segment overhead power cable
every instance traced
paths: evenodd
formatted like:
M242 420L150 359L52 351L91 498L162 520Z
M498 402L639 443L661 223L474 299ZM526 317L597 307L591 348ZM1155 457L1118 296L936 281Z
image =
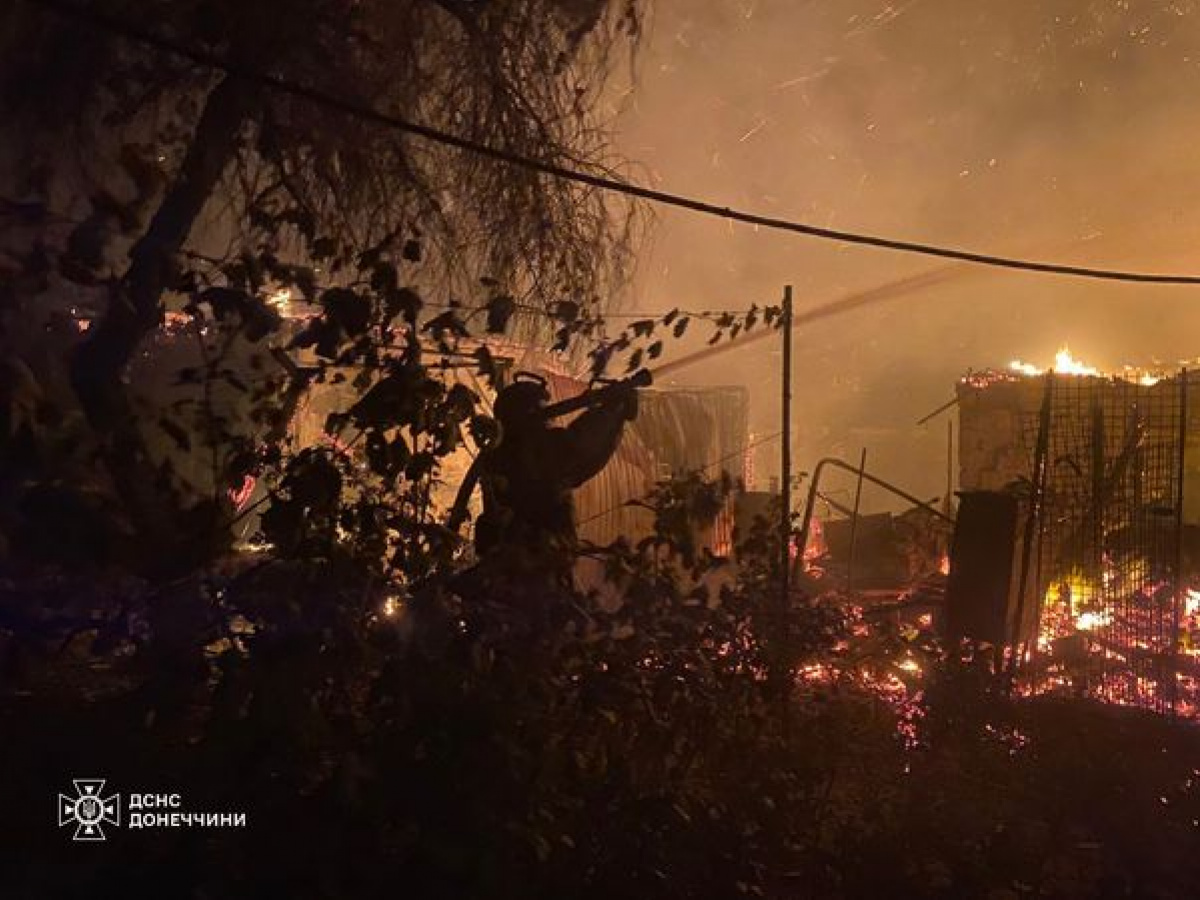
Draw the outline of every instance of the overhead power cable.
M152 33L121 18L63 0L25 0L31 4L92 25L113 34L218 71L342 113L447 146L561 179L633 198L773 230L785 231L825 240L961 261L973 264L1039 273L1122 282L1187 285L1200 284L1200 275L1143 272L1078 266L995 255L956 248L822 227L801 222L747 212L518 154L370 108L312 87L299 84Z

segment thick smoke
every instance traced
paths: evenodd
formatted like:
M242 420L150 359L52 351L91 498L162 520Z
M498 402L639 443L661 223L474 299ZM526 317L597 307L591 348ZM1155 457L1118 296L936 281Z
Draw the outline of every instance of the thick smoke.
M1194 84L1200 72L1200 10L1195 2L950 0L661 0L631 90L618 101L621 148L657 187L816 224L1000 253L1090 265L1200 272L1200 170ZM1101 369L1200 357L1200 290L1124 285L965 268L961 277L813 325L798 335L795 452L803 468L829 453L853 460L867 446L872 469L927 497L942 493L945 482L945 418L917 428L916 421L952 397L955 379L969 368L1001 367L1014 357L1049 365L1059 344ZM655 237L628 302L637 308L734 308L778 299L785 282L795 285L799 310L942 265L931 260L810 240L660 209ZM778 362L761 344L677 375L690 384L743 382L754 390L753 426L761 434L778 428ZM777 449L759 455L760 473L777 463Z

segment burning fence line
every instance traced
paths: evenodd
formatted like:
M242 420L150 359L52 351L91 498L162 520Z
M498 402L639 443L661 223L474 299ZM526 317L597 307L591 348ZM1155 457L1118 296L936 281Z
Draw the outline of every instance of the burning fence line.
M1068 347L1064 344L1056 353L1054 364L1049 370L1058 375L1070 375L1086 377L1108 378L1126 381L1149 387L1154 385L1168 376L1163 373L1131 366L1122 366L1119 372L1106 374L1074 357ZM1013 360L1009 365L1009 371L1024 376L1039 376L1048 371L1046 367L1040 367L1018 360Z
M1020 382L1050 373L1061 375L1126 382L1146 387L1152 387L1162 381L1174 377L1175 372L1163 368L1123 365L1114 371L1106 372L1075 357L1067 344L1057 350L1053 364L1041 366L1014 358L1005 368L971 371L962 377L962 383L978 389L985 389L999 382ZM1191 361L1180 365L1192 365Z

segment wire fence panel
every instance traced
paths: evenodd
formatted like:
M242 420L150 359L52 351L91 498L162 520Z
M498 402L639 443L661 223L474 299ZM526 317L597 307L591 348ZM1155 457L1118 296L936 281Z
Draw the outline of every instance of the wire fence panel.
M1036 646L1025 672L1034 691L1063 690L1112 702L1166 712L1194 705L1188 683L1179 674L1182 629L1188 606L1181 565L1183 469L1187 390L1183 376L1148 384L1096 377L1056 376L1047 380L1046 416L1026 415L1023 425L1025 448L1039 447L1038 430L1044 426L1041 497L1036 520L1035 599L1038 605ZM1031 458L1031 472L1038 471L1038 461Z

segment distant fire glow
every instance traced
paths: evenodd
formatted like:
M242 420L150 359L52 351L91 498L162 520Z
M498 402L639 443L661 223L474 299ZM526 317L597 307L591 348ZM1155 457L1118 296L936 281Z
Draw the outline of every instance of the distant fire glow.
M1053 367L1043 367L1019 360L1013 360L1009 365L1009 370L1020 375L1031 376L1041 375L1048 371L1052 371L1056 374L1083 377L1111 377L1133 382L1146 386L1153 386L1161 380L1161 376L1147 371L1124 365L1119 373L1105 373L1095 367L1086 364L1072 355L1068 346L1064 345L1057 351Z
M1087 365L1073 357L1068 347L1064 345L1057 351L1052 369L1056 374L1099 377L1102 373L1097 369ZM1019 360L1015 360L1010 363L1010 369L1021 374L1034 376L1047 372L1047 367L1041 367Z

